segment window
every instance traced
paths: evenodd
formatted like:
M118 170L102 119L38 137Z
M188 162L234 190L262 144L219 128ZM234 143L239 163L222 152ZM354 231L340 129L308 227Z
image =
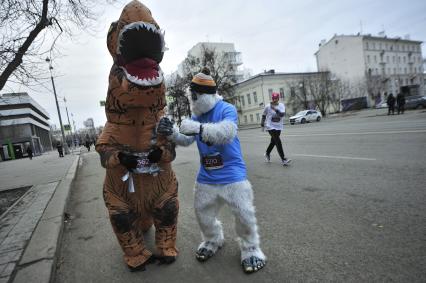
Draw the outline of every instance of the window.
M280 88L279 92L280 90L280 99L284 99L284 89L282 88Z
M244 115L244 124L247 124L247 115Z
M245 105L245 97L243 96L241 96L241 103L244 108Z
M417 67L414 67L414 73L417 73Z
M401 58L402 57L398 56L397 61L399 64L401 62Z
M395 63L395 56L392 56L392 62Z
M366 43L366 49L368 50L369 49L369 45L367 41Z
M375 43L373 41L372 45L372 49L375 49Z
M253 118L253 114L250 114L250 122L254 122Z
M258 102L257 97L257 93L255 92L253 92L253 101L256 105Z
M375 54L374 57L374 62L377 63L377 58Z
M291 87L290 89L290 93L291 97L295 97L296 93L295 92L295 87Z
M379 43L379 48L381 51L382 47L382 43Z
M389 57L390 56L386 56L386 62L389 63L390 62Z
M271 102L272 100L272 95L273 89L268 89L269 99Z
M367 55L367 63L370 63L370 55Z
M407 57L403 56L403 63L406 63L406 58Z
M404 70L404 74L407 74L407 68L405 66Z
M396 74L396 68L393 68L393 73Z
M388 75L389 74L391 74L391 69L389 67L387 70Z
M256 113L256 119L258 123L260 120L260 114L258 113Z
M251 103L251 98L250 94L251 93L247 94L247 104L250 105Z

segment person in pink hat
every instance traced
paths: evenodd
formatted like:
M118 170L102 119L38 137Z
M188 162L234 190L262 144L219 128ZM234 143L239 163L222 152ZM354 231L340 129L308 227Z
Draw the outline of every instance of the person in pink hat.
M283 103L279 102L280 97L279 93L272 93L271 103L265 107L262 117L261 126L264 130L265 127L271 137L270 143L266 150L265 157L265 162L270 162L270 154L274 147L276 146L279 155L281 159L281 164L284 166L288 166L291 161L292 160L285 157L285 156L280 137L281 132L283 129L283 121L285 114L285 107Z

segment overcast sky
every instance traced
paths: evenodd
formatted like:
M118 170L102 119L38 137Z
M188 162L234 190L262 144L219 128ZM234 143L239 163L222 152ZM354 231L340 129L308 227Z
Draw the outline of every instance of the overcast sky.
M297 1L281 0L274 1L230 0L205 1L183 0L142 1L152 12L154 17L166 34L165 38L168 49L161 64L164 73L169 74L177 69L177 65L185 58L188 50L198 42L204 41L217 42L232 42L242 54L243 67L251 69L254 75L266 69L274 69L278 72L295 72L316 71L316 63L314 55L322 38L328 40L335 34L355 34L359 33L376 35L383 29L388 37L404 36L408 34L412 40L426 41L426 0L382 0L378 1L364 0L301 0ZM108 84L108 74L112 61L106 46L106 34L111 22L117 20L123 7L129 1L121 1L113 5L103 7L103 16L99 17L96 36L81 33L74 41L59 39L58 46L65 57L56 59L54 63L54 72L60 76L54 78L59 98L67 97L68 112L73 113L77 128L83 127L83 121L90 117L93 118L96 126L103 125L106 120L103 107L99 106L99 100L105 100ZM51 123L59 124L53 94L50 89L37 91L32 90L28 93L50 113ZM2 92L17 91L26 91L22 88L8 85ZM64 104L60 103L64 124L66 119ZM423 43L422 50L425 58L426 50Z

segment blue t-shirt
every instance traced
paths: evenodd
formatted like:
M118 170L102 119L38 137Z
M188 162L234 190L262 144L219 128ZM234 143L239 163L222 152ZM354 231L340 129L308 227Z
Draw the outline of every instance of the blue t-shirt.
M222 145L212 145L210 146L200 140L200 136L197 134L196 139L200 157L200 167L197 178L197 182L207 184L227 184L245 180L247 179L246 174L246 167L242 156L240 144L238 136L235 136L230 143ZM199 116L193 116L192 119L201 123L217 123L226 120L231 121L237 125L238 118L236 110L234 106L221 100L216 104L212 110ZM206 170L201 161L203 156L214 155L219 153L222 157L224 167L218 169Z

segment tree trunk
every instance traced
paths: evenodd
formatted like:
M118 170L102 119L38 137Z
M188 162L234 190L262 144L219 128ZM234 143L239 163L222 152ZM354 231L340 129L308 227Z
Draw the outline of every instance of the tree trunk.
M0 76L0 90L2 90L10 76L19 66L22 62L23 57L28 50L32 43L43 29L51 24L51 23L47 18L48 0L43 0L43 5L42 14L39 22L30 33L29 35L22 45L18 50L13 59L6 67L3 72Z

